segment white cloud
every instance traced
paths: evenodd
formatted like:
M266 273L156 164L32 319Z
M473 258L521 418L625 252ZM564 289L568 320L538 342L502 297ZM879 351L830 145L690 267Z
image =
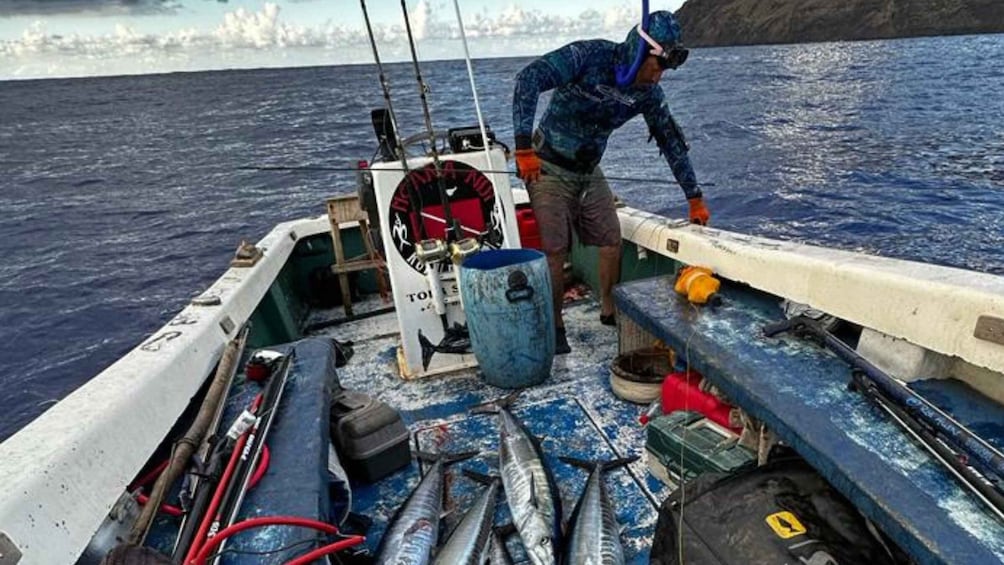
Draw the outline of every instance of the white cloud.
M409 15L410 24L412 28L413 36L416 41L420 41L426 39L429 34L429 28L432 18L432 9L430 4L425 0L419 0L413 11Z
M126 14L153 14L174 13L180 6L180 1L176 0L4 0L0 5L0 16L68 14L66 13L108 16Z
M358 63L371 62L372 56L362 22L352 26L329 21L308 27L283 21L279 5L267 2L258 12L240 8L228 13L214 29L185 28L158 35L140 33L121 23L112 32L100 35L59 35L48 33L42 20L31 24L18 39L0 41L0 78L141 73L220 68ZM597 37L620 40L638 17L637 10L624 5L603 11L587 10L575 16L560 16L511 4L497 14L479 13L465 15L465 27L474 57L537 54L575 39ZM427 0L420 0L411 13L411 21L423 58L434 59L460 57L459 32L451 4L443 4L439 14ZM374 26L374 30L384 61L402 60L408 56L404 24Z

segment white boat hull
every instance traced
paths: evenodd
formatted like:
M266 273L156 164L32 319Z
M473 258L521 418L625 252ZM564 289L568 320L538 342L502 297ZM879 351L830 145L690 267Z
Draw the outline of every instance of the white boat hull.
M631 208L619 210L624 237L644 248L685 263L710 267L720 276L796 302L807 304L819 310L943 355L998 373L1004 372L1004 343L985 340L973 335L980 317L1004 319L1004 277L952 268L745 235L689 224ZM957 373L972 372L961 367L953 367Z
M159 445L214 368L226 344L250 316L286 262L299 237L328 230L325 218L280 224L257 244L265 256L252 268L230 268L198 298L220 297L219 305L201 306L191 304L144 342L0 445L0 483L5 487L0 500L0 529L23 555L18 565L50 565L75 562L123 491Z

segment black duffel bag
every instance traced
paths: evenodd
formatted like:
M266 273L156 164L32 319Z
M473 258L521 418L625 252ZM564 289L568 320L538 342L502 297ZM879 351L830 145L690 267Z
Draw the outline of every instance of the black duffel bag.
M690 482L665 500L661 506L651 552L651 565L780 565L794 563L810 565L897 565L909 562L898 548L886 541L844 497L834 489L801 458L790 454L773 458L765 465L731 474L705 474Z

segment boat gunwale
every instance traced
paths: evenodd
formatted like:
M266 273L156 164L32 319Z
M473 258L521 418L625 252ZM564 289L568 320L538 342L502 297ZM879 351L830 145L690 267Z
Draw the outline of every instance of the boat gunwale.
M0 524L4 533L21 550L23 563L73 563L86 548L94 534L123 493L125 485L136 476L208 378L227 343L249 319L282 270L300 239L326 232L330 228L325 217L279 223L256 244L265 254L253 267L231 267L195 298L208 299L205 305L190 303L132 350L0 444L0 478L8 494L0 498Z

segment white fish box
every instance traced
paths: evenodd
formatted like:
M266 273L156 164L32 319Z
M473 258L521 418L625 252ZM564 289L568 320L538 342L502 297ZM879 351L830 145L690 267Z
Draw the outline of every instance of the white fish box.
M371 167L387 263L401 335L398 359L401 377L416 378L458 370L476 365L474 355L437 352L423 360L422 339L428 344L439 345L445 334L425 266L416 253L417 243L427 239L445 240L446 208L440 197L440 189L432 157L408 159L407 176L400 161L374 163ZM440 156L440 169L447 196L449 212L460 224L461 238L475 237L487 248L514 248L520 245L514 205L503 150L494 147L488 156L483 151ZM448 261L438 264L439 280L449 327L466 322L460 299L457 267Z

